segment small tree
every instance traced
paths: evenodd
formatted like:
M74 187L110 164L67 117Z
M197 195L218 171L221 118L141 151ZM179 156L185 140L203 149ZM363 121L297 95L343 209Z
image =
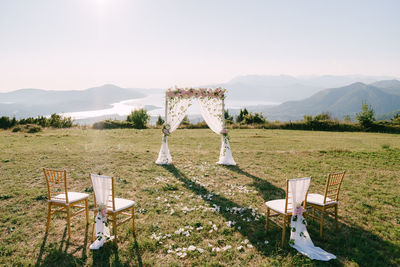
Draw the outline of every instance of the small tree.
M233 116L230 115L228 110L225 110L224 113L225 122L229 124L233 123Z
M139 129L143 129L147 128L147 124L150 118L150 116L145 109L142 108L142 109L132 111L130 115L127 116L127 121L132 123L134 128Z
M162 119L161 115L159 115L157 121L156 122L156 126L162 126L164 123L165 122L164 119Z
M343 121L347 123L350 123L351 122L351 118L350 115L346 115L343 117Z
M239 123L241 123L243 120L245 116L249 114L246 108L242 109L244 110L240 110L240 112L237 118L236 117L236 122Z
M360 125L365 128L368 128L372 126L375 120L374 113L375 115L375 113L374 109L365 102L362 103L361 111L355 115Z
M393 124L395 124L400 125L400 113L399 113L395 115L391 120Z

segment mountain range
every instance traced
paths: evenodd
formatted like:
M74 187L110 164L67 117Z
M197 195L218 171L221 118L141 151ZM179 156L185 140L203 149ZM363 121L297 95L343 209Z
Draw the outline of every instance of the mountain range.
M396 80L385 80L367 84L358 82L342 87L322 90L305 99L297 101L288 101L276 106L254 106L248 107L248 110L254 112L261 112L266 116L268 120L280 120L282 121L303 119L304 115L316 115L323 112L327 112L335 117L340 119L347 115L354 118L356 113L360 111L362 103L365 102L373 108L378 117L383 117L387 114L400 109L400 81Z
M154 89L124 88L109 84L101 86L82 90L59 91L53 90L29 89L23 89L5 93L0 93L0 116L16 116L17 118L30 117L35 117L39 115L48 115L53 113L72 112L95 110L109 108L111 104L125 100L145 97L150 92L154 92Z
M249 111L261 112L270 120L279 120L284 121L302 119L304 115L314 115L324 112L330 112L334 117L341 118L346 115L354 117L356 113L360 111L363 100L373 107L378 117L390 118L400 110L400 81L390 77L368 76L307 76L297 77L285 75L274 76L264 75L247 75L236 77L226 83L214 84L205 87L213 87L220 86L228 89L227 103L232 100L237 102L241 108L247 107ZM122 88L115 85L107 84L102 86L81 90L62 91L34 89L23 89L4 93L0 93L0 116L15 116L19 118L57 113L87 111L111 108L111 104L130 99L139 99L136 101L144 101L143 105L159 107L162 102L162 94L165 89L128 88ZM146 96L157 96L157 104L145 102ZM278 105L257 105L248 103L267 103L282 103ZM91 118L89 123L105 118L101 113L98 118ZM234 115L239 111L227 106Z

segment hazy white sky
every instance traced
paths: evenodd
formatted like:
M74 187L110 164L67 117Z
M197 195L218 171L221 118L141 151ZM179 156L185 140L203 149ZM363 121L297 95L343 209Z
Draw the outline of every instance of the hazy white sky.
M161 87L197 85L226 81L237 75L254 74L283 74L298 75L321 74L356 74L400 76L400 0L336 0L332 1L314 0L273 1L233 0L161 0L157 1L111 0L0 0L0 92L24 88L61 89L83 89L107 83L111 83L124 87Z

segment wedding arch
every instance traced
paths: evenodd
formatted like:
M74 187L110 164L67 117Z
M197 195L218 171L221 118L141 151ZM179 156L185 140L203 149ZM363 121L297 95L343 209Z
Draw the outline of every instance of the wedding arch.
M178 88L171 88L166 91L165 110L165 122L162 128L163 135L161 148L155 164L163 165L172 163L172 158L169 151L168 144L168 137L172 132L176 130L186 114L188 109L191 105L193 99L196 99L199 105L201 114L207 124L212 131L221 136L221 146L219 160L216 164L227 165L236 165L230 147L228 133L225 127L224 108L224 98L225 100L226 89L221 88L211 89L199 88L201 89L187 88L182 89Z

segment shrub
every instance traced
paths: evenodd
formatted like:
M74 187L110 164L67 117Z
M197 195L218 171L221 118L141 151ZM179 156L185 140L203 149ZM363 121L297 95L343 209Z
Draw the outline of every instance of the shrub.
M35 125L29 125L27 133L36 133L42 131L42 130L41 126Z
M181 124L182 126L186 126L191 125L191 123L189 119L188 120L188 116L185 116L182 121Z
M127 121L133 123L133 127L137 129L145 129L147 128L147 124L150 118L150 116L145 109L138 109L140 110L135 110L131 112L131 114L127 116Z
M251 113L247 113L249 114L244 115L243 120L242 119L241 123L246 124L262 124L266 122L266 120L262 114L263 113L254 113L254 114L250 112Z
M1 118L0 116L0 128L4 129L8 129L16 125L17 123L16 118L15 120L15 116L14 118L10 120L10 118L6 116L2 116Z
M109 129L126 128L134 128L133 122L114 120L104 120L106 121L102 121L94 123L92 126L93 129Z
M73 126L73 123L71 117L63 117L55 113L53 113L50 118L50 119L48 123L51 127L58 128L69 128ZM45 122L46 124L46 121Z
M22 131L22 128L19 126L17 126L13 128L12 131L13 132L18 132Z

